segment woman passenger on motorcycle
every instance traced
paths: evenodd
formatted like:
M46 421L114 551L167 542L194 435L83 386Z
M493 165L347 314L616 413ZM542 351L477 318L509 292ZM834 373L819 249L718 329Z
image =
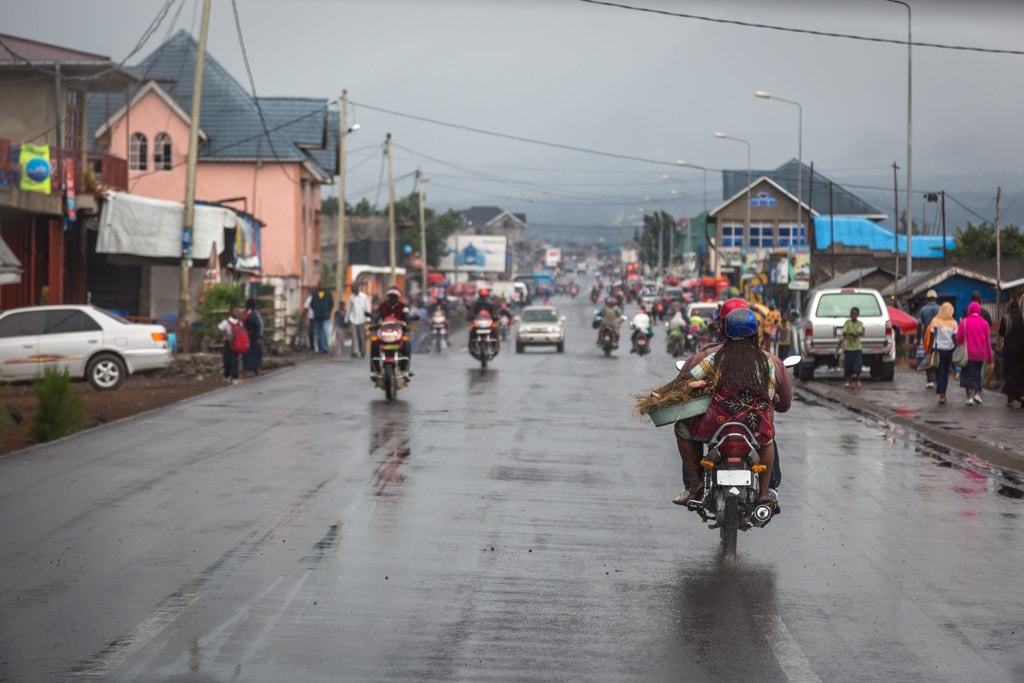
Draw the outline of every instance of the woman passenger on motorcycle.
M742 302L730 304L728 313L723 304L722 326L725 342L707 346L688 360L674 380L651 393L658 395L667 393L683 382L690 382L692 386L700 386L706 376L713 373L718 377L711 406L706 413L676 424L677 445L691 489L674 500L680 505L703 496L703 478L700 468L700 443L706 442L724 421L741 421L751 428L758 443L761 462L767 466L759 476L760 498L775 505L775 497L771 495L771 479L775 465L774 426L774 412L788 412L793 398L789 374L781 360L760 348L758 336L759 325L756 316Z

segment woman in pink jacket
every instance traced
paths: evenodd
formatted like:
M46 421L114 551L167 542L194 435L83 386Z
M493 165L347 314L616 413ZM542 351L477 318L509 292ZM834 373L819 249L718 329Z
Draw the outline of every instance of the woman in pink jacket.
M968 363L961 371L960 380L960 386L965 388L967 396L966 405L970 406L982 403L980 392L982 385L982 367L984 362L992 362L993 358L990 336L990 326L980 315L980 304L976 302L971 302L968 307L966 316L961 320L956 333L956 341L958 345L966 345L967 349Z

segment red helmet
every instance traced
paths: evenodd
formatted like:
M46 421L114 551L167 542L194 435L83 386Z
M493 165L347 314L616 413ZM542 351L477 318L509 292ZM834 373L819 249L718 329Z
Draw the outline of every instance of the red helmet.
M386 291L385 296L388 297L395 296L393 297L401 298L401 294L402 294L401 290L397 287L392 286Z
M724 337L725 331L725 322L726 318L732 311L740 309L750 309L748 302L739 298L730 298L723 302L720 307L718 316L720 328Z
M481 298L486 298L488 297L490 293L488 289L486 288L481 288L478 293Z

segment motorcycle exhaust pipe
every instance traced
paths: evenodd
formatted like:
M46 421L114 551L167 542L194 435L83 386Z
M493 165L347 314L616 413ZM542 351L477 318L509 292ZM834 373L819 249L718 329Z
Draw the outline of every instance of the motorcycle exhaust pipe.
M771 506L762 503L755 508L752 514L752 520L755 525L759 527L763 527L771 520L773 513Z

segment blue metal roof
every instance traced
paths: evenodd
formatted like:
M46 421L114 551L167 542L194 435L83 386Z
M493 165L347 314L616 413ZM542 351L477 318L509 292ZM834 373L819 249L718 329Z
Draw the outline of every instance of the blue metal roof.
M894 252L894 248L898 244L899 253L907 254L907 235L900 235L894 240L894 232L886 227L864 218L834 215L834 217L826 216L815 216L816 249L822 250L831 246L833 231L835 242L854 247L864 247L872 250ZM923 235L914 235L912 241L912 257L917 258L941 258L943 254L942 248L943 240L942 236ZM952 250L955 246L955 238L951 235L946 237L946 250Z

